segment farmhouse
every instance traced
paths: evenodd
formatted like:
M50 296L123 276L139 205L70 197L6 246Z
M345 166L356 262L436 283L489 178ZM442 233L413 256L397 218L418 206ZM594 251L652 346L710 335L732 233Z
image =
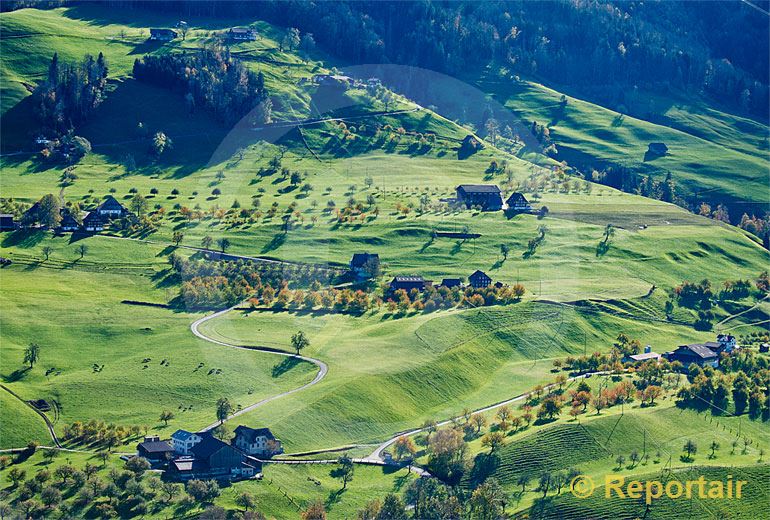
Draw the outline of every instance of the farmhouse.
M176 459L170 463L169 470L172 476L179 480L187 480L195 478L232 479L254 476L256 469L254 465L246 463L246 455L234 447L218 439L207 431L198 435L200 439L190 450L190 455Z
M702 366L709 365L716 368L719 364L718 354L703 344L692 344L688 345L681 345L674 351L666 353L666 357L670 362L679 361L685 368L692 363Z
M485 273L479 270L477 270L469 276L468 280L471 287L476 288L485 288L492 284L492 279Z
M96 211L92 211L87 213L83 219L83 230L90 232L96 232L104 230L104 220L100 217Z
M102 203L94 210L98 216L103 217L108 219L121 218L128 215L130 213L125 206L115 199L112 195L108 195Z
M461 185L456 187L456 197L458 202L465 204L467 208L475 207L479 207L484 211L494 211L501 210L503 206L502 194L500 188L496 185Z
M355 80L348 76L343 75L321 74L313 76L313 81L319 85L323 86L342 87L346 88L355 86Z
M379 254L373 253L355 253L350 262L350 269L355 275L361 278L368 278L374 275L379 270L380 262Z
M439 287L445 287L450 289L456 287L460 287L462 286L462 282L460 278L444 278L441 283Z
M150 28L150 40L161 41L171 41L177 37L177 32L171 29L155 28Z
M200 435L181 429L172 434L171 438L174 451L178 454L183 455L190 455L192 448L203 439Z
M16 225L13 214L0 214L0 231L7 231L16 229Z
M168 441L161 441L158 436L146 436L143 442L137 445L137 455L145 458L150 461L159 462L164 462L171 459L174 453L174 449Z
M422 276L395 276L389 286L389 292L394 292L401 289L405 290L407 293L414 289L415 289L421 292L425 290L432 282L424 280Z
M514 192L514 193L510 195L506 201L507 207L509 211L518 212L528 212L532 210L531 205L524 196L524 195L518 192Z
M245 453L250 455L265 456L269 457L283 452L280 440L275 438L269 428L260 428L256 429L241 425L235 428L235 436L232 441L232 445Z
M257 33L255 29L251 28L232 27L228 32L228 38L232 40L247 41L253 41L257 39Z
M61 220L59 226L59 230L65 232L71 232L76 231L80 229L81 225L74 216L69 208L62 208L60 214L61 212Z

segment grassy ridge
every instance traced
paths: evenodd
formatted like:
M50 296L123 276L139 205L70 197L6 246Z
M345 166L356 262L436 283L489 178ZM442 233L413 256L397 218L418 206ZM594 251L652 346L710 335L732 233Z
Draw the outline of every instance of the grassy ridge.
M744 200L762 203L767 201L767 174L770 156L767 138L768 129L766 125L698 104L692 105L677 101L657 99L662 116L658 124L635 118L571 97L564 106L560 103L561 93L530 81L510 81L491 73L477 82L481 89L495 96L497 100L526 122L537 121L550 127L552 138L559 149L559 158L581 167L586 164L621 164L641 174L651 173L658 179L671 171L680 190L704 200ZM669 155L650 161L644 161L647 144L662 140L669 148Z
M671 337L696 339L710 337L686 327L664 324L650 324L603 315L583 315L570 309L554 310L552 306L534 303L524 303L504 308L439 313L392 320L380 313L360 318L334 314L315 316L303 313L231 313L203 324L202 331L216 338L288 349L290 332L304 330L312 343L307 353L329 363L330 371L326 379L308 392L299 393L272 403L269 410L256 410L243 418L247 422L270 424L292 451L380 440L395 432L419 425L424 419L449 417L458 414L463 407L478 407L514 396L551 377L551 358L582 354L584 342L588 352L607 349L620 329L634 337L643 337L658 348L666 349Z

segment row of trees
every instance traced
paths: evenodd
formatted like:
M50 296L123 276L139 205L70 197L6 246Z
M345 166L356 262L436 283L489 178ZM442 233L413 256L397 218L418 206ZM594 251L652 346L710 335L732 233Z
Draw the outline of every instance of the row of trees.
M271 114L271 103L263 74L250 71L242 62L233 56L227 48L215 46L199 50L180 53L157 55L148 55L134 61L133 76L139 80L178 90L184 95L191 112L199 106L212 111L216 117L226 124L235 123L257 108L253 115L254 123L261 124L270 122Z

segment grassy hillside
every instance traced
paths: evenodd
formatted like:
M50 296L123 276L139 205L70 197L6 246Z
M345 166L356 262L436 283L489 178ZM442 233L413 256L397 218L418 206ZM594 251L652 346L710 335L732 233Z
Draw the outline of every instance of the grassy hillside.
M244 416L243 421L270 424L292 451L382 440L393 432L417 426L427 419L455 416L465 407L475 408L509 398L527 390L539 382L551 379L552 358L582 354L584 345L588 352L607 350L619 330L663 350L669 347L671 336L688 340L711 337L686 327L660 323L646 323L603 315L583 314L568 308L559 308L539 303L523 303L509 307L429 314L394 320L382 312L358 318L335 314L314 315L306 313L235 312L208 322L201 328L207 334L227 341L289 349L290 332L303 329L311 341L308 354L329 362L330 371L326 379L310 391L295 394Z
M46 445L52 445L51 437L42 418L26 405L4 390L0 394L0 406L3 411L0 421L0 449L25 447L31 440Z
M653 114L653 122L628 116L573 97L568 97L566 105L560 103L562 93L531 81L515 81L504 71L492 69L476 83L482 90L491 94L526 125L534 121L548 126L559 151L558 159L590 171L591 166L599 168L616 163L644 175L651 174L659 180L671 171L680 192L699 200L767 202L767 186L770 155L767 125L708 106L701 102L691 102L673 94L667 97L638 94L638 103ZM669 147L669 155L652 160L645 160L648 143L663 141Z
M120 272L119 266L87 261L81 266L58 260L58 256L43 264L15 265L0 271L0 280L6 296L1 305L3 340L3 382L25 399L44 399L58 402L62 410L56 428L73 421L94 418L125 425L147 425L160 432L170 432L179 427L200 428L215 420L214 404L219 397L227 397L235 404L244 406L265 397L300 385L313 377L316 367L302 362L277 375L272 368L281 361L271 356L220 348L194 338L188 329L193 315L160 308L124 304L124 300L163 304L167 299L166 289L153 283L153 270L143 274ZM40 345L40 360L31 371L22 365L23 351L31 341ZM158 419L161 410L171 410L177 416L166 428ZM151 248L135 247L106 248L115 255ZM2 422L11 421L14 408L3 407Z

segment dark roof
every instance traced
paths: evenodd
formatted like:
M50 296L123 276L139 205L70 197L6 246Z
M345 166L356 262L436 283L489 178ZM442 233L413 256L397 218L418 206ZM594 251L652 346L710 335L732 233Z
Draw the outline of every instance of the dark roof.
M171 437L173 438L171 439L177 439L181 441L185 441L186 440L192 436L197 434L184 430L180 429L179 429L173 433Z
M243 425L239 425L235 430L235 435L244 437L250 442L254 442L257 437L266 437L267 439L274 440L275 438L269 428L251 428Z
M524 195L518 192L513 192L515 193L511 194L507 200L507 203L520 202L528 203L527 199L524 196Z
M679 347L679 349L685 349L690 351L696 355L704 359L714 358L718 356L713 350L702 344L691 344L685 345Z
M144 441L138 445L138 447L149 453L160 453L169 452L173 451L173 447L169 443L168 441Z
M459 185L456 189L461 189L467 193L487 193L492 194L501 192L500 188L496 185L479 185L467 184L465 185Z
M102 203L96 207L97 211L102 210L118 210L125 211L125 207L111 195L108 195Z
M355 253L352 258L350 263L351 267L363 267L370 259L379 261L379 255L375 253L374 254L368 253Z
M171 34L175 35L177 34L175 30L164 28L150 28L150 30L151 34L155 33L160 34Z
M444 278L441 283L440 285L446 287L450 288L453 287L460 286L462 282L460 278Z
M491 280L491 277L490 277L485 273L483 271L477 270L469 276L469 280L474 279L483 278Z
M201 434L202 440L193 446L191 450L195 457L208 460L209 457L224 447L229 448L230 446L226 443L218 439L211 434L208 432Z
M103 222L101 218L96 211L91 211L93 212L88 212L83 218L83 222L84 224L91 223L103 223Z

